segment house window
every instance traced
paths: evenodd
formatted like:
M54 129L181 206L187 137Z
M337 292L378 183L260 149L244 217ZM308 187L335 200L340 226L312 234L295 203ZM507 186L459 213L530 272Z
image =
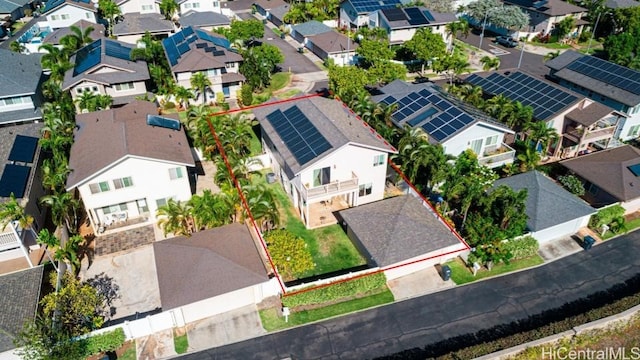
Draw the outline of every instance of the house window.
M113 182L115 189L119 189L133 186L132 178L130 177L123 177L125 178L114 179Z
M170 177L171 180L175 180L183 177L184 175L182 170L183 169L179 167L177 168L173 168L169 169L169 173Z
M235 63L225 63L225 67L228 68L235 68Z
M89 12L86 12L85 15L87 19L90 19L91 17Z
M92 194L109 191L110 190L109 183L105 181L106 182L102 182L89 184L89 187Z
M185 3L184 7L186 8L184 9L190 9L192 5L191 3Z
M16 105L24 103L26 103L26 99L24 99L21 97L12 97L14 98L10 98L0 99L0 106L7 106Z
M220 5L218 1L214 1L213 4L214 7L220 7Z
M372 192L372 183L367 183L369 184L363 184L359 186L359 195L360 197L370 195Z
M142 11L149 11L153 10L153 5L142 5Z
M313 175L313 186L315 187L327 184L330 182L330 168L328 167L324 167L326 168L318 169L314 170Z
M115 84L115 90L118 91L122 91L131 90L135 88L135 87L132 81L127 83Z
M193 8L200 8L200 3L193 3Z
M68 14L62 14L61 16L61 20L66 20L70 19L70 15Z
M384 163L385 155L383 154L378 155L374 156L374 161L373 165L374 167L376 166L383 165Z
M630 128L627 136L630 136L637 137L640 131L640 125L635 125Z
M59 15L51 15L51 20L53 21L57 21L59 19Z
M103 212L105 215L118 212L121 211L127 211L128 209L127 204L125 203L120 203L122 204L107 206L109 207L104 207L102 208Z
M470 145L471 150L477 155L481 153L482 143L483 143L483 139L475 139L477 140L473 140Z
M171 197L161 198L156 200L156 205L159 209L159 207L167 205L168 201L174 198L173 196L169 196Z
M485 142L485 146L489 146L496 145L498 140L498 135L493 135L495 136L487 137Z
M211 70L207 70L206 75L208 77L216 76L217 74L217 69L209 69Z
M93 92L98 92L98 87L96 86L92 86L91 89Z
M590 182L587 182L584 184L584 188L588 191L587 192L594 196L598 194L599 189L597 186Z

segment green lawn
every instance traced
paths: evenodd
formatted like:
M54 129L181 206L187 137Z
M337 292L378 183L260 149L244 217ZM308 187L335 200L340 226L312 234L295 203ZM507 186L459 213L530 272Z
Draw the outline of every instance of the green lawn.
M292 206L289 198L284 191L280 183L278 182L268 185L274 190L281 209L281 226L285 228L292 233L302 238L307 245L312 255L316 267L300 277L305 277L322 274L366 264L365 260L356 249L351 241L338 224L333 225L311 230L307 229ZM261 182L266 182L264 174L259 174L253 177L252 183Z
M271 28L271 29L277 36L281 36L282 32L277 28Z
M291 76L292 75L288 72L280 72L276 73L272 76L271 81L269 88L272 92L279 90L283 88L289 83Z
M280 99L286 99L291 98L300 94L302 92L298 89L290 89L278 94L277 97Z
M137 358L136 351L136 347L135 342L131 345L133 346L129 346L125 352L119 357L117 358L120 360L136 360Z
M625 222L625 225L627 229L627 233L634 230L640 228L640 218ZM614 233L611 231L607 231L604 236L599 236L603 239L601 240L606 240L610 239L615 236L621 235L624 233ZM601 229L591 229L593 230L600 234Z
M351 300L317 309L305 311L297 312L290 315L286 323L283 317L279 317L274 309L261 310L259 313L261 318L263 327L268 331L273 331L324 319L360 310L379 305L390 303L394 301L393 294L388 289L380 293L357 299Z
M537 255L532 257L518 260L512 261L508 265L503 263L493 266L492 270L486 270L486 268L480 269L474 278L472 271L463 264L462 260L458 258L445 264L451 268L452 273L451 277L454 282L459 285L475 281L481 279L507 273L518 270L523 269L542 264L545 261L539 256Z
M174 335L174 347L177 354L182 354L186 352L188 348L188 339L186 334L178 336L175 335L175 332Z
M557 50L562 49L570 49L571 47L572 46L558 43L542 43L532 42L528 42L528 44L536 46L544 47L549 49L553 49Z

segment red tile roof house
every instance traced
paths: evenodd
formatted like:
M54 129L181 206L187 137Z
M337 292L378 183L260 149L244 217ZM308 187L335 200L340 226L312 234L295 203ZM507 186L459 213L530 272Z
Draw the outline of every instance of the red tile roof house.
M76 115L77 128L70 154L69 166L72 171L67 180L67 191L78 190L94 231L98 235L139 226L154 224L156 220L156 210L170 199L187 202L192 195L189 171L195 164L185 133L181 127L177 114L157 116L157 104L145 101L137 100L124 107Z

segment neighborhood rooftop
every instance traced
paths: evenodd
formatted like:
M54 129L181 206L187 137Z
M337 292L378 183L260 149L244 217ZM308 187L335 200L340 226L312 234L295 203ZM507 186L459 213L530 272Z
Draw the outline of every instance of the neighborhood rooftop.
M236 223L193 233L190 237L177 237L153 243L162 309L167 310L265 282L269 279L264 264L246 225Z
M395 8L401 6L401 0L349 0L355 9L357 13L368 13L373 12L379 10Z
M391 152L396 152L385 140L347 108L339 101L318 96L264 106L253 110L267 136L271 139L293 174L297 174L304 168L312 164L327 154L333 149L337 149L350 143L370 148Z
M94 30L90 32L89 36L93 39L96 39L105 37L105 29L104 25L100 24L96 24L83 19L70 26L76 26L82 31L87 28L92 27ZM60 41L64 36L72 34L71 27L64 27L53 31L46 36L43 40L44 43L60 44Z
M537 231L561 224L576 218L595 213L597 211L579 198L566 190L542 173L535 171L523 173L497 180L494 184L494 189L500 186L507 186L515 191L527 189L526 212L528 217L527 226L530 231Z
M432 210L422 203L422 200L411 195L402 195L355 207L340 211L339 214L357 238L370 257L369 261L373 261L379 267L389 266L401 262L451 246L459 245L463 246L457 237L437 216Z
M511 4L520 6L534 12L539 12L551 16L558 16L576 13L586 12L586 9L562 0L541 0L543 1L535 0L505 0L505 4Z
M425 25L438 25L453 22L457 20L456 14L448 13L437 13L423 7L409 7L407 8L391 8L383 9L379 12L385 17L391 29L396 29L416 27L421 27Z
M493 96L502 95L513 101L518 101L533 108L533 118L540 121L545 121L555 116L580 100L580 97L549 82L538 79L521 71L516 72L492 73L486 77L475 74L468 76L465 81L475 86L480 86L484 92Z
M553 70L551 75L559 79L567 81L575 84L619 102L628 106L635 106L640 104L640 71L631 69L593 56L584 55L574 51L568 50L555 58L546 62L546 66Z
M163 40L162 43L166 54L173 72L187 72L220 68L225 68L225 63L242 61L242 56L231 50L229 41L224 37L196 28L189 26L184 28L179 32ZM234 74L233 75L240 76L240 74Z
M119 161L128 156L147 158L194 167L194 162L185 133L181 130L175 130L165 127L148 125L147 120L148 115L157 115L157 106L151 102L136 100L120 108L106 110L76 115L77 128L75 135L75 140L70 153L69 166L72 170L67 179L67 188L71 189L82 184L89 177ZM179 120L178 114L162 115L168 119Z
M165 19L163 15L152 13L147 13L143 14L139 13L128 13L122 16L124 18L113 26L113 34L117 36L122 36L136 34L142 34L148 31L152 33L159 32L164 32L168 33L173 32L174 26L172 21Z
M36 93L42 77L42 68L40 63L42 54L35 54L27 55L21 54L8 50L0 49L0 63L5 70L0 72L0 99L10 97L32 95ZM0 111L0 124L21 121L41 119L42 115L41 110L38 106L35 110L33 108L8 111Z
M309 40L313 43L314 47L321 49L328 54L337 53L341 53L345 51L354 51L358 48L358 43L357 43L346 36L338 32L334 31L330 31L315 35L309 36Z
M197 27L206 26L222 26L230 24L230 19L226 16L222 14L215 12L202 12L191 10L186 13L180 17L180 22L183 27L193 26Z

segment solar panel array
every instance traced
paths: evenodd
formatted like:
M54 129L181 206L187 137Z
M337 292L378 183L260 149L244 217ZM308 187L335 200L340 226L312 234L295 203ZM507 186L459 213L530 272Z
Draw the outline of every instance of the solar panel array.
M405 14L402 10L401 8L392 8L390 9L383 9L382 12L387 19L392 22L397 21L407 20L407 18Z
M0 180L0 197L8 197L13 193L16 198L23 198L29 176L31 168L27 166L16 165L12 164L6 164Z
M73 76L83 73L88 70L99 64L101 60L101 40L97 40L92 43L87 45L76 52L75 63L74 69Z
M169 37L162 40L162 43L171 66L175 66L178 62L181 56L190 50L190 44L197 40L207 41L215 46L223 47L229 50L230 42L226 39L213 36L202 30L198 29L195 30L190 26ZM215 56L224 55L223 51L207 51L212 52ZM208 48L208 45L199 43L195 45L198 48Z
M38 143L38 138L27 136L20 135L16 135L15 139L9 154L8 161L14 161L28 163L32 162L34 158Z
M507 76L497 73L493 73L486 78L473 74L465 80L469 83L482 88L484 92L495 96L500 94L513 101L518 101L524 105L530 105L533 109L535 120L546 120L567 107L579 98L569 93L538 79L521 72L515 72Z
M331 145L315 126L300 110L296 105L284 111L278 110L271 113L266 117L277 133L301 166L305 164L331 148Z
M368 13L373 12L379 10L395 8L401 5L400 0L351 0L351 2L358 13Z
M412 25L420 25L429 24L429 21L425 15L419 8L415 7L413 8L406 8L405 11L409 17L409 23Z
M131 60L131 54L132 48L111 40L105 39L104 41L105 51L105 55L112 57L118 58L124 60Z
M408 93L404 97L397 99L393 96L388 96L380 101L386 105L397 104L398 108L392 115L392 118L401 125L408 124L414 127L419 125L432 138L440 142L466 127L475 121L470 115L463 111L441 96L426 89L419 90L421 91Z
M640 71L636 71L617 64L613 63L591 56L584 56L569 64L567 67L569 69L627 91L640 96Z

